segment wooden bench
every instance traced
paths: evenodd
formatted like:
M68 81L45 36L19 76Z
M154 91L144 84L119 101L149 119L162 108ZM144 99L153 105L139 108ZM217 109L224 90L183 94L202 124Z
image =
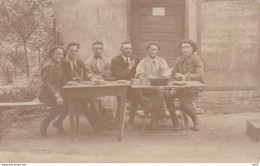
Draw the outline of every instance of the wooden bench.
M37 98L36 100L35 100L28 102L14 102L0 103L0 142L2 138L1 136L2 128L2 112L3 108L18 107L24 107L39 106L45 106L45 103L40 102Z

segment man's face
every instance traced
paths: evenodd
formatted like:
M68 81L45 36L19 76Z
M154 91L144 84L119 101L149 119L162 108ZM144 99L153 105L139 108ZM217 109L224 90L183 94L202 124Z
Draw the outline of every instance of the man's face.
M193 54L193 46L192 48L191 44L187 43L182 43L181 46L181 50L184 56L188 56Z
M103 45L99 44L95 44L93 47L94 56L97 57L102 57L103 47Z
M76 46L70 46L68 49L68 57L70 60L74 60L78 55L79 51L79 48Z
M132 46L129 42L129 44L123 44L121 48L122 54L126 57L130 57L130 56L132 52Z
M53 54L52 58L60 64L60 62L61 64L64 59L64 53L63 49L57 48L53 53Z
M159 50L158 47L159 46L154 45L150 45L148 51L149 56L154 59L157 55Z

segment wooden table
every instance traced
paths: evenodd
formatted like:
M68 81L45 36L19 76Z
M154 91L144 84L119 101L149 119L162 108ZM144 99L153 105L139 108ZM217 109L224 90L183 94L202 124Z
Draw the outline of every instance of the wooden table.
M179 82L177 81L170 81L168 85L166 86L151 86L150 84L142 85L131 85L132 88L148 89L178 89L191 88L202 89L206 86L202 83L197 81L187 81L185 85L175 85L174 82Z
M119 100L118 101L118 107L117 107L119 115L118 114L119 120L118 142L122 140L122 138L124 127L124 123L125 111L126 101L127 89L130 85L130 82L123 83L111 82L107 82L106 84L102 85L94 85L82 84L70 86L68 85L64 86L65 94L67 99L68 105L68 109L70 121L71 131L71 137L72 141L74 139L75 129L74 118L75 112L73 106L73 101L75 98L82 97L84 98L87 97L95 98L105 96L117 96Z

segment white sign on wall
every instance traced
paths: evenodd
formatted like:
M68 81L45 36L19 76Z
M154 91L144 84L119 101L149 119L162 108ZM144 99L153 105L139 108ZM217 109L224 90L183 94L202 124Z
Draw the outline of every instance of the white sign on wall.
M153 10L152 11L152 15L155 16L165 16L165 8L163 7L156 7L152 8Z

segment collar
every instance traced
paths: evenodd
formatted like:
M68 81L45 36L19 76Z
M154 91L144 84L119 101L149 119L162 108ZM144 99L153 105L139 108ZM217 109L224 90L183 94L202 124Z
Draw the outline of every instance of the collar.
M97 60L98 59L103 59L103 58L102 54L100 57L96 57L93 53L93 57L92 55L93 59Z
M125 63L127 59L130 60L131 62L131 58L130 58L131 56L130 54L130 57L127 57L122 54L121 55ZM128 58L129 58L129 59L128 59Z
M158 62L160 58L157 56L153 59L154 58L151 58L148 54L147 59L148 60L152 62Z
M191 56L187 57L181 56L180 61L187 61L185 62L190 63L194 60L195 56L193 53Z
M70 63L76 63L76 59L70 60L72 59L67 59L67 62Z

